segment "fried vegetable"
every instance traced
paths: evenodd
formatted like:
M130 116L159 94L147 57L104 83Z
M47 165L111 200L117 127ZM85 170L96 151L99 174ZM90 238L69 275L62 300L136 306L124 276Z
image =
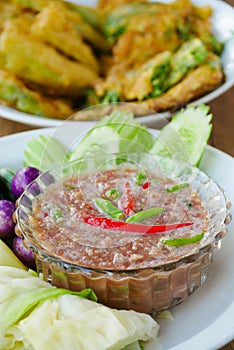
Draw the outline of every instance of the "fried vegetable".
M83 19L92 26L100 30L102 30L104 20L104 16L103 16L101 11L100 11L96 8L79 4L75 4L68 2L64 2L64 5L71 10L80 14Z
M80 21L80 15L68 9L61 2L50 2L36 17L30 31L32 35L50 44L61 51L66 55L71 57L83 64L87 65L96 72L100 69L97 60L92 51L91 47L83 41L82 37L76 29L76 23ZM56 22L54 19L56 16Z
M68 95L76 97L84 94L84 88L92 86L94 80L97 79L97 74L88 67L73 61L60 54L58 51L39 40L37 40L20 29L18 25L12 20L6 23L4 30L1 36L1 47L0 49L1 61L5 68L22 79L29 83L33 83L40 86L45 91L50 94L64 96Z
M185 42L194 38L200 38L204 43L208 50L220 54L222 51L222 44L212 35L211 20L212 10L211 6L194 6L190 0L179 0L168 3L153 2L135 2L114 8L107 16L104 26L104 31L108 40L114 45L112 50L115 60L119 62L126 61L131 63L142 62L160 52L167 50L174 52Z
M149 0L110 0L98 0L97 2L97 6L98 10L105 14L107 14L112 11L118 7L122 7L121 6L136 2L146 2Z
M202 64L196 68L190 71L179 83L172 87L165 93L155 98L151 98L141 102L137 102L141 107L145 108L149 108L155 111L164 111L172 109L176 109L197 98L213 90L222 83L224 77L220 58L214 54L210 54L207 60Z
M194 38L182 45L178 51L174 54L169 51L164 51L156 55L152 58L148 60L143 64L131 69L123 65L115 65L108 75L106 79L97 81L95 88L98 97L101 97L103 93L107 94L110 91L115 91L116 87L119 94L120 100L136 100L140 101L147 98L160 96L171 86L175 84L182 79L187 72L199 65L205 60L208 54L205 46L200 39ZM103 97L101 101L102 104Z
M170 64L171 66L171 71L165 82L164 86L164 90L180 81L183 76L190 70L201 64L207 57L208 53L204 45L200 39L194 38L184 43L179 49L173 56Z
M137 99L138 100L142 100L150 95L155 96L161 95L164 91L163 83L165 80L170 69L170 64L172 55L169 51L165 51L159 54L158 54L138 68L134 71L130 70L127 74L124 84L124 95L126 99L131 100Z
M142 21L149 16L154 16L159 13L166 9L166 5L161 3L134 2L129 4L123 4L123 6L118 7L110 12L107 17L106 21L104 25L104 31L109 40L112 42L116 41L119 36L123 34L126 30L136 28L139 24L139 20Z
M74 111L70 105L70 102L60 98L54 99L45 96L38 92L29 89L23 82L23 81L17 78L12 74L4 70L0 69L0 99L1 103L12 107L24 112L51 118L64 119L70 116Z
M8 79L0 73L0 103L31 114L60 119L64 119L74 114L76 109L90 106L111 104L120 111L122 102L134 102L126 108L139 117L150 112L175 109L213 90L223 81L224 75L220 62L210 63L216 67L202 66L211 53L221 56L224 44L219 41L212 32L212 9L210 5L196 6L189 0L177 0L167 3L153 2L146 0L99 0L96 7L76 4L61 0L11 0L7 2L0 1L0 69L13 76ZM106 109L96 115L89 110L80 117L84 120L100 119ZM203 78L202 73L208 78L208 82Z
M30 9L34 10L34 11L38 12L44 8L48 4L48 0L13 0L14 3L23 8Z

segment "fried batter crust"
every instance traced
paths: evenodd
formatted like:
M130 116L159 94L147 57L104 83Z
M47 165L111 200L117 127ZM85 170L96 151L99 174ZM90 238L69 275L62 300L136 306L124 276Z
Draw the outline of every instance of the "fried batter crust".
M5 27L1 37L1 44L0 53L2 63L7 70L19 77L30 83L36 84L43 87L44 91L52 95L65 96L81 96L84 92L84 88L91 87L97 78L97 74L87 66L73 61L67 58L45 43L25 33L13 20L10 20L5 23Z
M196 99L209 92L213 90L222 83L223 79L223 73L220 58L214 55L211 55L209 60L205 63L201 65L197 68L189 72L186 76L182 81L171 88L165 93L158 97L149 99L138 103L138 105L142 107L151 109L157 112L160 112L172 109L176 109L186 104L191 101Z
M57 48L67 55L88 66L97 73L99 70L99 66L96 58L94 55L90 46L84 42L80 33L76 28L76 23L78 23L82 20L79 14L68 9L60 2L50 2L36 17L31 29L31 34L35 37L39 38Z
M21 80L17 78L12 74L4 70L0 69L0 98L1 104L7 105L25 112L46 117L54 118L59 119L63 119L67 118L74 112L69 103L69 102L62 99L54 99L44 96L38 92L30 90Z

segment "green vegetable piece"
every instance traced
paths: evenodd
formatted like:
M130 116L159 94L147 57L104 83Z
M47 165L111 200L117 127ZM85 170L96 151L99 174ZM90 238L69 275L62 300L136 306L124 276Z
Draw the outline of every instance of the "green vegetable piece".
M118 219L122 219L124 218L124 214L115 206L108 200L107 200L100 198L94 198L95 205L96 205L101 212L108 215L113 218Z
M91 289L84 289L83 291L79 292L70 291L66 289L58 288L38 288L36 289L32 289L15 296L8 299L0 305L1 322L0 327L0 335L16 323L29 311L33 308L39 303L48 299L62 295L67 294L77 295L93 301L97 301L96 295L94 293Z
M31 139L27 144L27 146L24 152L24 163L23 161L24 166L31 166L41 170L42 171L46 171L68 160L68 151L65 145L61 142L55 138L42 135Z
M60 222L62 219L62 213L60 209L56 209L52 211L51 214L55 221L56 222Z
M146 172L144 171L139 172L137 175L136 175L134 179L136 184L140 186L142 186L145 181L147 178Z
M203 232L199 234L191 237L178 238L174 238L170 239L162 240L162 243L169 246L175 246L177 247L189 244L193 244L198 242L204 237L204 233Z
M103 98L101 102L102 103L117 103L119 100L119 96L118 92L117 92L113 90L108 90L104 97Z
M0 266L8 266L15 267L17 268L26 270L27 269L23 264L16 256L13 252L7 245L7 244L0 239Z
M184 188L188 188L190 186L189 183L183 183L181 184L175 185L169 188L167 188L167 192L171 193L179 190Z
M144 350L144 348L139 342L138 340L137 342L135 342L131 344L128 345L121 350Z
M134 2L129 4L125 4L117 7L108 14L106 20L104 24L104 32L106 36L111 43L115 42L121 34L122 34L127 30L129 26L134 27L133 23L137 23L135 25L136 27L139 21L137 17L142 15L142 14L150 16L157 14L158 10L157 4L152 3L140 2Z
M163 210L163 208L159 207L155 208L153 208L147 209L143 211L141 211L133 215L126 220L127 223L141 222L154 216L160 214Z
M129 113L116 111L101 119L95 126L90 129L74 148L69 159L71 161L83 158L88 154L90 155L114 153L132 153L149 152L153 145L153 137L147 127L141 126L139 122L132 113Z
M13 195L11 190L11 186L12 180L15 174L15 171L11 169L4 167L5 168L0 168L0 191L2 195L2 198L8 200L15 201L15 199Z
M102 29L103 21L103 17L100 11L94 7L77 4L75 4L68 2L64 2L65 6L71 10L80 14L83 19L92 26L96 28L101 30Z
M171 62L171 71L165 82L164 86L164 90L168 89L171 86L175 84L180 81L185 74L190 70L196 67L202 63L206 58L208 53L205 46L202 41L198 38L194 38L185 42L173 56Z
M190 163L194 165L198 165L201 159L212 130L212 123L211 125L212 114L208 114L209 110L209 106L203 105L196 107L190 105L185 109L183 109L172 117L171 122L162 128L151 150L151 153L157 155L165 157L173 158L174 161L177 160Z
M119 190L114 188L111 189L107 191L106 192L105 194L108 199L110 199L115 200L119 198L120 194Z

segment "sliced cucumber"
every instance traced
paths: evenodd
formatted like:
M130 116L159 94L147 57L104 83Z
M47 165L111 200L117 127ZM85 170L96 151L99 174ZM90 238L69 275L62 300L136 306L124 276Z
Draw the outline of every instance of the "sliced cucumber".
M211 121L212 117L212 114L208 114L209 110L209 107L205 105L199 105L197 108L190 104L187 108L182 110L172 117L171 122L162 128L151 150L153 154L172 158L178 160L185 161L197 166L199 163L203 154L211 133L212 127Z
M53 137L49 136L39 135L39 136L31 139L27 144L27 146L24 152L24 159L23 164L25 167L29 166L34 167L43 171L47 171L62 163L67 161L68 157L67 152L68 151L65 145L61 142Z

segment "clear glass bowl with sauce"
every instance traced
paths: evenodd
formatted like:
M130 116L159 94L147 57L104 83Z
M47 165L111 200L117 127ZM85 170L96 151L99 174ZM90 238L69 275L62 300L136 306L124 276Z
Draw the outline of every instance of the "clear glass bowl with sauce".
M222 239L227 233L227 225L231 219L229 211L230 204L221 188L205 173L189 164L145 153L133 154L104 154L87 158L63 165L49 172L42 174L29 185L18 201L15 215L17 235L23 238L25 245L34 251L38 273L42 274L44 279L56 286L78 291L89 287L95 291L99 302L114 308L135 310L141 312L155 314L180 303L204 283L207 278L215 249L220 248ZM136 211L141 212L154 207L160 208L159 213L140 222L125 223ZM94 198L101 198L110 202L124 215L118 218L112 216L94 203ZM148 227L164 226L165 231L149 234ZM189 226L171 228L167 225L189 222ZM128 225L119 230L115 228L117 221ZM198 237L202 232L202 237L195 242L190 237ZM145 227L146 231L140 233L139 227ZM169 244L175 239L174 244Z

